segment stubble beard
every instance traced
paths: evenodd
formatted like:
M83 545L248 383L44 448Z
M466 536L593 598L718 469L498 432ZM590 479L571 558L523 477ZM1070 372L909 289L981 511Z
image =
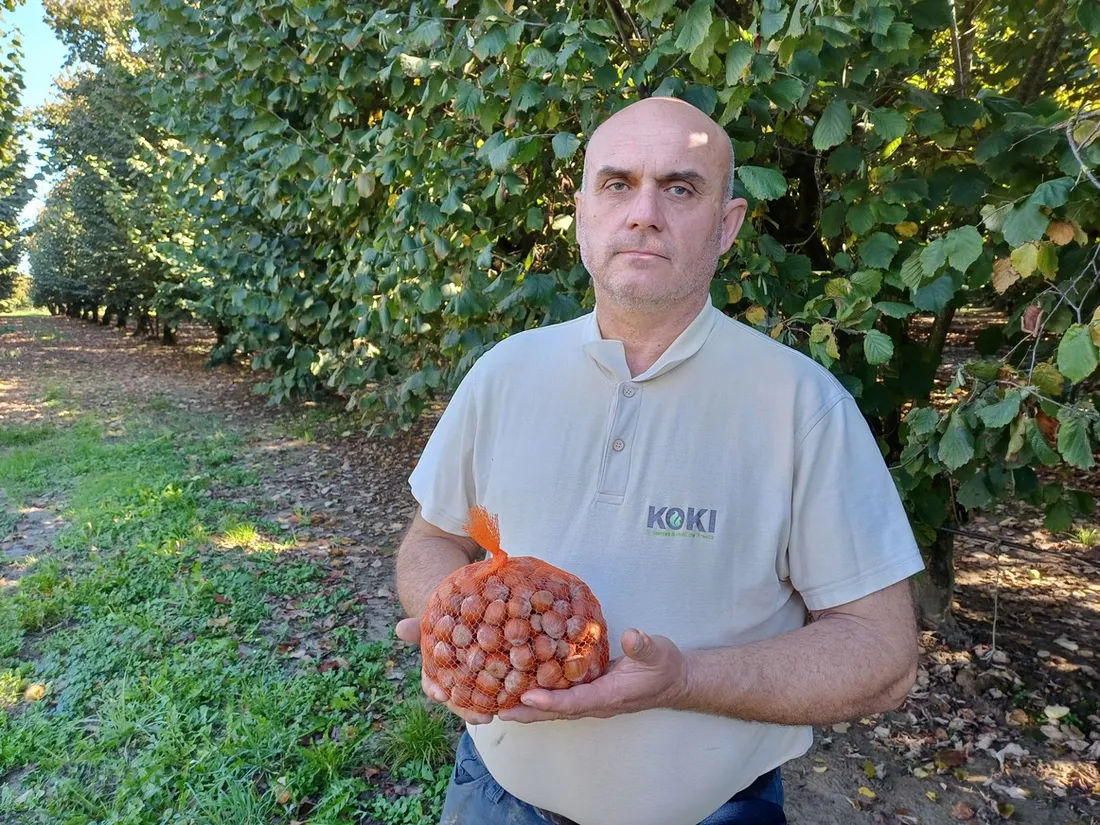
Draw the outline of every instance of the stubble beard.
M668 310L689 300L705 291L709 292L709 286L717 268L724 225L720 222L702 250L695 266L688 265L680 277L675 278L669 291L651 291L639 293L628 286L624 288L611 277L605 277L613 256L609 253L602 261L593 261L589 234L582 221L578 226L578 237L581 260L592 280L597 300L603 300L625 308L650 313L656 310Z

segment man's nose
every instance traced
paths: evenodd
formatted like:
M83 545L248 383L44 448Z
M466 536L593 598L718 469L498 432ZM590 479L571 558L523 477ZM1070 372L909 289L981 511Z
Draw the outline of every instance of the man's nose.
M656 185L646 183L639 187L631 200L627 218L629 229L653 230L660 231L664 229L664 221L659 189Z

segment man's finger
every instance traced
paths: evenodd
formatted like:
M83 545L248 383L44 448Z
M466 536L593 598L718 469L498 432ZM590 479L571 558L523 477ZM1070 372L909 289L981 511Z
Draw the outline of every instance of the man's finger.
M558 713L540 710L522 705L518 705L514 707L506 710L501 710L498 714L498 718L504 721L509 721L521 723L530 723L534 722L554 720L564 718Z
M418 618L407 618L399 621L395 628L395 632L398 638L406 642L416 644L420 644L420 631Z
M601 688L590 683L559 690L549 690L535 689L525 692L521 698L522 704L530 708L551 713L555 715L576 716L589 716L605 709L607 705L606 698Z
M472 724L489 724L494 718L490 715L474 711L459 707L448 701L446 704L449 709L464 720Z
M422 688L425 694L434 701L441 703L446 703L449 699L448 693L439 685L430 679L422 672Z

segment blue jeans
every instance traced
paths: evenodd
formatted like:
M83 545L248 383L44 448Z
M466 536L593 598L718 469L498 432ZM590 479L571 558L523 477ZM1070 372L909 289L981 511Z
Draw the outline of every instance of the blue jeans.
M483 763L468 732L464 732L458 743L455 765L447 791L440 825L570 825L571 820L532 806L511 795L494 780ZM787 821L783 809L783 785L780 769L776 768L759 777L748 787L737 793L698 825L786 825Z

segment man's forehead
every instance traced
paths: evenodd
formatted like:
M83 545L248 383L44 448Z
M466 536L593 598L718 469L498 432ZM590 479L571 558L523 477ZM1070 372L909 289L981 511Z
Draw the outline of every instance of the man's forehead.
M722 140L719 128L704 114L694 107L682 101L658 99L650 99L630 106L607 119L593 134L586 149L586 163L590 166L600 165L613 159L620 163L625 158L633 158L636 164L652 159L667 158L671 162L692 160L696 164L725 163L729 151L728 140Z
M594 136L586 152L585 162L590 172L597 173L604 167L613 167L621 170L662 174L668 171L689 167L702 174L725 163L725 153L713 137L705 132L688 130L664 130L645 127L615 135L610 134Z

